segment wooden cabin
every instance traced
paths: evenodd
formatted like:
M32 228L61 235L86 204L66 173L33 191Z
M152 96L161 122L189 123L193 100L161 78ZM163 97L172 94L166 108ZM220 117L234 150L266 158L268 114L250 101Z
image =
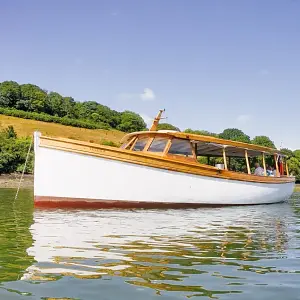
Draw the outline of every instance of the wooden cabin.
M267 176L267 172L266 157L272 156L273 165L276 170L276 176L279 177L289 176L288 166L286 160L286 156L278 150L262 146L217 138L216 137L199 135L169 130L161 130L157 131L157 126L161 116L161 110L149 131L140 132L136 132L126 135L123 139L121 148L132 151L156 155L162 157L181 161L199 163L199 157L206 157L208 163L202 165L211 166L211 158L223 158L222 163L218 163L212 166L217 169L232 170L231 165L231 158L235 158L244 159L246 168L245 172L250 175L251 174L250 161L252 159L261 157L262 167L264 170L264 176Z

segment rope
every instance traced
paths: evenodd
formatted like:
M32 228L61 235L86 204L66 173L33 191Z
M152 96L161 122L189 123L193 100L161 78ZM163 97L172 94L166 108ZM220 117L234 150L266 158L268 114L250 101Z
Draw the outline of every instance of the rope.
M18 195L21 185L22 181L25 171L29 156L32 145L33 139L31 139L30 145L28 150L24 166L21 177L19 183L17 191L15 196L15 200L17 199Z

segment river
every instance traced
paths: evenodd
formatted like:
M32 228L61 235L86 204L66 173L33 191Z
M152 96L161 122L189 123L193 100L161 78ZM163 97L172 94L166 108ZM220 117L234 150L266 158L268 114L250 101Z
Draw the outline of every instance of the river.
M17 200L13 200L16 191L12 189L0 189L0 299L129 299L220 299L300 299L300 193L295 193L288 202L268 205L180 210L46 210L34 209L31 190L22 190Z

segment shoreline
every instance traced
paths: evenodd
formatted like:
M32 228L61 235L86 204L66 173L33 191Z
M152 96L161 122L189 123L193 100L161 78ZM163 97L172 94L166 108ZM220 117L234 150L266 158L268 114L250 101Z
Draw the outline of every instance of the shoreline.
M19 187L20 181L22 174L20 173L15 173L11 174L4 174L0 175L0 188L12 188L16 189ZM23 189L33 189L34 183L34 175L32 174L24 174L24 176L23 176L20 188Z
M21 173L15 173L11 174L4 174L0 175L0 188L18 188L20 181L21 177ZM24 189L33 189L34 183L34 175L32 174L24 174L21 184L21 188ZM294 192L300 192L300 184L296 184L295 187Z

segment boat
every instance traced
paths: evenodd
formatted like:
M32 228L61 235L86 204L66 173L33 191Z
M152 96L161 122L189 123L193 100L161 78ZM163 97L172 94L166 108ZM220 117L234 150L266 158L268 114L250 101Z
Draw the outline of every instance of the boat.
M36 207L110 208L190 208L202 206L244 205L277 203L288 200L294 189L295 177L289 174L286 156L279 150L252 144L223 139L211 136L199 135L170 130L158 130L158 125L164 110L160 110L149 130L129 133L121 140L121 144L119 148L65 138L45 136L38 131L34 132L34 150L35 154L34 169L34 202ZM268 176L266 162L271 157L275 167L277 176ZM259 158L262 163L263 174L257 175L253 173L253 162ZM234 170L231 166L233 161L238 159L245 161L246 170Z

